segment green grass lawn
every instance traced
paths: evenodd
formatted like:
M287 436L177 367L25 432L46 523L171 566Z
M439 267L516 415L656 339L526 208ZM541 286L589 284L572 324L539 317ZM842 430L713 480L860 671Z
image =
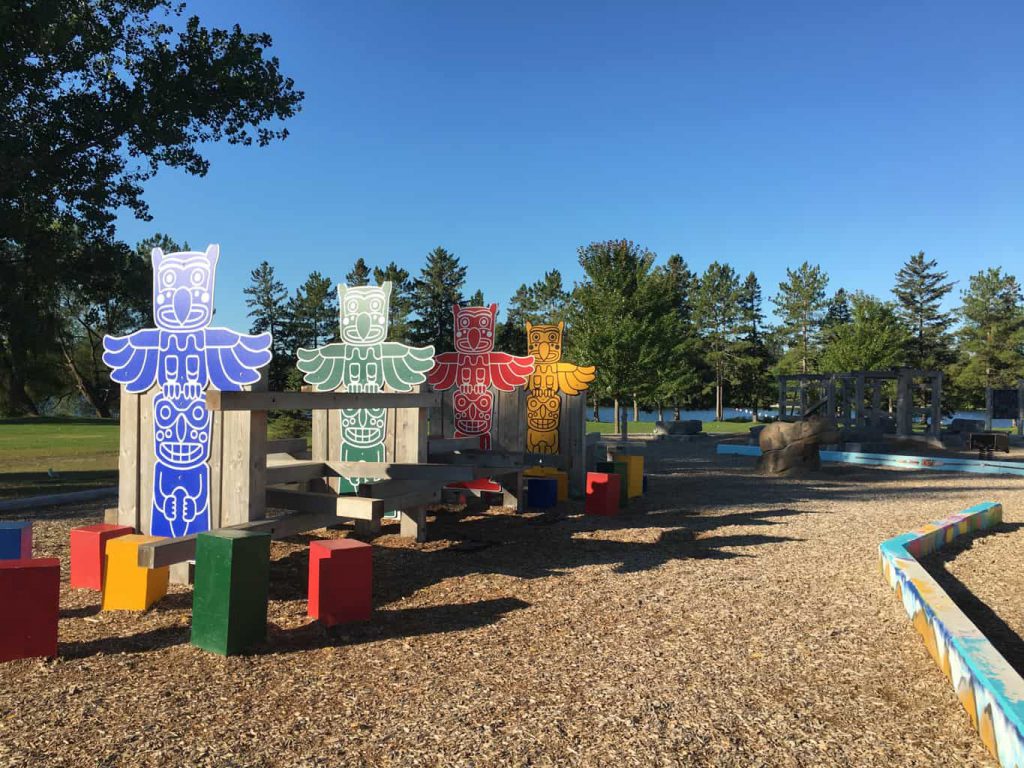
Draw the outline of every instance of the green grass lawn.
M712 434L725 434L746 433L755 422L749 421L742 422L722 421L712 421L703 423L703 431ZM587 432L596 432L602 434L617 434L618 430L615 425L609 422L598 422L588 421L586 425ZM629 421L627 425L628 434L650 434L653 430L654 422L646 421L637 422Z
M118 424L110 420L63 418L23 418L0 420L0 499L41 494L68 492L117 484ZM49 477L48 470L53 470L55 477Z

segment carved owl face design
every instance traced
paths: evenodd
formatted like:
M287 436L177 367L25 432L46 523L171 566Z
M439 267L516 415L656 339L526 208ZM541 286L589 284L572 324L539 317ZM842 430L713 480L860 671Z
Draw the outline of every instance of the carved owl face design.
M338 286L340 322L340 334L343 342L358 345L365 345L385 341L388 332L389 305L392 288L391 282L385 281L382 285L351 287L343 285Z
M526 321L528 354L533 356L537 364L554 363L560 361L562 354L562 337L565 323L560 322L556 325L534 325Z
M174 331L189 331L204 328L212 321L215 274L219 253L219 246L215 244L209 246L205 252L190 251L165 254L159 247L152 250L154 285L153 293L154 319L158 328Z
M492 304L488 307L461 307L455 304L452 309L455 323L454 342L455 350L459 352L472 353L482 353L492 351L494 346L495 321L498 308L497 304Z

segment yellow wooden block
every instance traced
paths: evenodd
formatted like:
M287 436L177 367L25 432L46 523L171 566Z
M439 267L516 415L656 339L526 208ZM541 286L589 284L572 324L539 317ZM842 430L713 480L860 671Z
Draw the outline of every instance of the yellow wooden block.
M644 457L640 455L617 453L613 453L613 461L626 462L628 466L627 479L627 496L630 498L642 496L643 492Z
M569 480L568 473L552 467L532 467L524 471L524 476L541 477L552 477L556 479L557 483L557 500L560 502L569 500Z
M138 566L138 550L140 545L162 540L162 537L132 534L109 540L106 545L102 597L102 610L146 610L166 594L169 580L169 567L149 569Z

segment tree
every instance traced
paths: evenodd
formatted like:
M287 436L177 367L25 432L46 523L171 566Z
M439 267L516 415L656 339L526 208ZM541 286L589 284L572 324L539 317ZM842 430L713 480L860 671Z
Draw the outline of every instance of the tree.
M948 280L948 273L937 269L937 261L926 260L924 252L920 251L910 257L897 273L893 292L897 301L897 312L908 331L904 356L908 366L926 370L940 369L952 363L956 357L953 340L950 331L953 321L953 313L940 311L942 299L953 290L955 283Z
M826 306L825 293L829 276L818 266L804 262L797 270L787 269L787 280L779 284L779 293L771 298L782 321L779 333L787 349L779 367L789 370L797 369L804 374L812 370L820 348L820 336L824 310Z
M759 420L759 410L764 403L773 401L773 378L768 374L774 360L765 334L762 304L762 289L755 274L750 272L739 289L738 304L741 329L741 336L745 343L745 347L739 360L738 395L743 403L751 407L754 421Z
M115 239L82 243L83 248L99 249L103 254L97 257L108 265L109 271L104 280L99 281L90 276L61 286L56 337L60 360L73 386L70 390L64 384L67 380L63 376L53 392L62 396L75 394L87 403L96 416L109 419L119 401L120 387L111 383L108 367L102 362L103 347L102 340L106 334L123 335L145 324L151 313L152 293L151 250L157 246L171 251L187 249L187 245L181 246L165 235L158 234L140 242L134 251ZM34 388L38 389L44 378L34 376Z
M894 305L859 291L852 294L850 322L832 328L826 345L821 356L821 367L823 371L836 372L867 370L884 370L901 365L906 333Z
M293 352L298 347L315 348L336 339L339 331L339 309L336 291L331 280L317 271L313 271L288 303L289 323L289 339Z
M1024 357L1024 311L1021 304L1021 288L1014 276L1003 273L1000 268L990 268L971 275L968 289L962 293L960 341L962 357L955 370L955 383L975 403L980 402L981 392L987 387L1015 387L1017 378L1024 374Z
M7 297L0 308L0 411L33 411L30 380L39 351L54 348L62 321L56 316L64 300L79 301L71 293L122 264L126 248L113 245L113 219L122 208L145 220L150 216L143 197L144 185L161 167L180 168L193 175L204 175L210 166L200 147L211 141L263 146L288 134L280 123L298 112L302 95L280 71L278 59L264 55L272 43L269 35L203 27L195 16L178 23L182 5L171 0L109 0L86 3L75 0L11 4L0 14L0 110L0 279Z
M360 257L356 261L351 271L347 273L345 278L347 286L354 287L365 286L369 284L369 279L371 271L364 259Z
M482 290L478 289L471 295L469 300L467 303L468 306L475 306L480 307L484 306L484 295Z
M544 277L529 285L523 283L511 298L506 308L506 319L497 332L497 345L501 350L521 355L526 354L527 348L525 328L526 322L537 324L556 324L567 320L567 306L570 294L564 289L560 271L556 269L545 273Z
M425 266L421 269L421 276L413 281L411 295L411 307L416 317L410 322L410 338L413 343L419 345L433 344L436 352L452 351L454 343L454 320L452 306L463 302L462 289L465 283L466 267L462 266L457 256L438 246L428 254Z
M822 324L822 331L827 335L830 330L849 324L853 318L849 296L844 288L839 288L832 298L828 300L825 314Z
M295 357L295 350L290 348L286 332L289 320L288 293L283 283L276 278L275 270L266 260L250 273L251 284L242 290L247 297L245 301L251 321L250 332L254 334L269 332L272 337L272 347L273 357L268 369L268 385L270 390L279 391L286 388Z
M655 254L626 239L592 243L579 249L579 259L585 278L574 290L570 319L573 331L570 346L575 357L597 367L597 378L592 386L596 395L613 398L616 402L625 397L652 397L660 379L660 367L677 338L678 320L672 283L661 270L653 269Z
M383 269L375 267L373 271L375 280L379 286L386 281L392 282L392 291L389 306L389 338L393 340L406 341L408 334L408 316L411 310L410 294L411 286L409 272L392 261Z
M693 305L699 279L679 254L673 254L668 259L664 268L665 276L669 283L677 321L676 344L670 351L660 370L660 383L653 399L659 407L659 419L663 421L662 404L673 406L675 420L679 421L681 407L694 405L701 394L707 369L701 339L693 321L694 313Z
M738 277L732 267L716 261L709 265L700 279L694 303L698 329L704 343L705 354L713 374L711 386L715 393L715 406L716 420L722 421L724 417L724 392L726 384L737 381L739 371L744 363L747 344L742 335L742 326L739 300L740 288Z

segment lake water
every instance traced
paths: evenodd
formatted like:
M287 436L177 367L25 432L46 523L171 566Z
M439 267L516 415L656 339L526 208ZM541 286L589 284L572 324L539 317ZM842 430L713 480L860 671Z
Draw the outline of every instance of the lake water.
M705 422L715 421L715 414L713 409L703 410L682 410L679 417L684 420L695 419ZM985 416L984 412L976 411L957 411L953 417L944 418L942 423L947 424L954 418L980 419L984 420ZM751 418L751 412L745 409L725 408L725 419L738 418ZM601 422L612 422L614 410L612 406L602 406L599 411ZM648 411L640 410L640 421L651 422L658 420L658 415L656 411ZM993 427L1012 427L1012 422L1008 420L993 419ZM774 409L762 409L759 413L762 417L767 416L775 417L778 412ZM673 409L665 408L665 420L671 420L675 417ZM627 407L628 416L632 421L632 409L631 404ZM588 410L587 416L588 420L592 420L592 410Z

